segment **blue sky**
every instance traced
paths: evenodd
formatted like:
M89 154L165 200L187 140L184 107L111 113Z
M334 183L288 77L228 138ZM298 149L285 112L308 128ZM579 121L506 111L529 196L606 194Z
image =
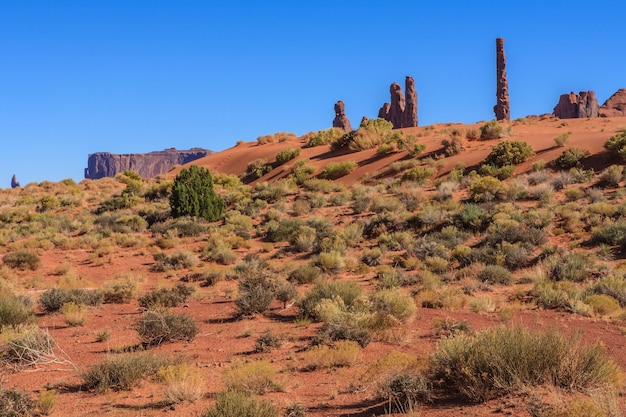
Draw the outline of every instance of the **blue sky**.
M492 119L495 100L495 37L505 37L512 118L551 112L561 93L593 89L601 103L626 83L626 32L622 29L626 3L619 1L596 3L565 1L329 1L299 2L293 1L105 0L0 0L0 187L7 187L14 172L22 185L45 180L82 179L89 153L104 151L116 153L141 153L173 147L180 149L202 147L218 151L233 146L237 140L254 141L258 136L284 130L299 134L331 127L334 103L341 98L353 126L357 126L362 116L375 117L382 103L389 100L389 85L395 81L404 86L405 75L414 76L419 97L419 125L443 122L473 122Z

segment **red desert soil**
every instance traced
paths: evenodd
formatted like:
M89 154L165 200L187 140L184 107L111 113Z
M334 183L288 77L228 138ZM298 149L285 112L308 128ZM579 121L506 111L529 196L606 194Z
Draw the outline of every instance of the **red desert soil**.
M185 403L172 407L164 404L163 385L146 380L137 389L103 394L81 391L79 371L107 357L109 349L133 345L139 341L132 327L142 312L136 300L129 304L108 304L89 310L86 326L68 327L59 315L38 315L37 324L47 329L76 368L62 364L42 365L19 372L2 371L3 386L15 386L35 394L45 386L56 387L60 392L59 400L51 415L68 417L93 415L116 416L191 416L199 414L213 403L213 395L224 389L222 371L233 363L265 358L278 370L283 392L264 395L283 407L298 401L307 407L309 416L353 416L368 417L385 414L381 404L375 400L371 383L362 377L368 365L394 350L424 357L434 350L439 338L433 331L434 319L447 317L467 321L475 331L504 323L497 313L475 314L465 310L454 311L419 308L416 317L399 340L394 342L372 342L364 349L361 365L329 370L303 371L301 350L307 347L319 324L300 326L295 323L297 307L284 308L277 302L268 315L238 320L233 319L238 309L234 304L235 281L220 281L213 287L200 288L188 304L175 310L192 315L200 326L200 334L191 342L166 344L154 350L160 354L181 354L205 371L207 394L195 403ZM131 272L142 279L141 292L176 282L181 273L172 275L152 271L152 249L120 249L100 262L89 262L90 250L49 250L42 253L42 267L37 272L16 272L18 282L24 282L36 275L42 278L38 288L54 286L60 278L53 273L60 264L69 263L78 276L87 277L91 286L98 287L119 272ZM572 133L567 147L581 147L596 155L589 160L599 167L606 163L602 148L604 141L626 123L626 118L607 118L563 120L552 118L531 118L523 122L513 123L513 139L531 143L537 155L517 168L517 173L529 170L532 163L540 159L551 161L565 149L555 147L553 137L568 131ZM554 329L573 335L580 332L584 343L602 341L608 354L626 370L625 330L619 322L539 309L520 309L506 322L536 329ZM330 161L354 159L360 167L340 181L349 186L364 177L382 175L389 164L406 156L405 151L379 157L374 150L350 154L333 153L328 146L303 149L298 159L308 158L320 170ZM194 162L215 172L241 175L249 162L258 158L272 159L281 148L305 145L296 140L267 144L245 143ZM459 399L436 400L422 408L421 415L436 417L504 415L529 416L524 397L506 398L480 404L469 404ZM466 150L459 155L443 159L445 165L437 175L443 175L462 161L467 167L477 165L498 141L468 142ZM405 129L405 133L419 135L419 141L426 144L425 154L434 153L440 148L441 130L457 127L477 128L481 125L450 124ZM283 345L269 353L252 353L256 338L267 329L283 337ZM295 160L282 170L276 170L257 181L274 180L287 174ZM112 336L105 342L96 342L96 333L106 328ZM189 250L199 250L204 243L182 240ZM371 280L364 276L358 279L368 290L374 286ZM251 252L259 252L258 242L252 242ZM35 299L42 290L30 290ZM298 290L303 294L309 287L301 285ZM622 410L626 404L621 397Z

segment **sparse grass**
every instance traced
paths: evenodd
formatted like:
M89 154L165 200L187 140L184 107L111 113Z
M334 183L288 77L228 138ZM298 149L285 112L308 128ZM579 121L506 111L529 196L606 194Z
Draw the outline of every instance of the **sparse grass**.
M205 382L202 371L198 368L185 363L177 364L160 367L157 373L158 378L165 383L166 387L164 393L168 402L176 404L186 401L190 402L194 402L202 397L206 391Z
M260 395L271 392L276 392L282 390L281 386L276 380L276 371L272 364L267 361L262 360L246 363L238 363L225 370L223 377L224 382L228 390L243 392L249 395L255 394Z
M204 413L201 417L279 417L279 408L268 400L263 400L253 397L246 393L232 390L228 390L217 394L216 400L215 404Z
M79 326L83 326L87 320L86 309L84 304L77 304L71 301L63 304L59 310L63 317L64 322L68 325L72 327Z
M331 347L324 345L314 346L309 349L306 353L304 361L304 369L311 370L353 366L361 360L361 349L358 343L351 341L338 341Z
M195 321L191 316L164 311L150 310L142 314L137 323L136 327L143 345L147 347L153 347L164 343L178 341L192 341L200 331Z

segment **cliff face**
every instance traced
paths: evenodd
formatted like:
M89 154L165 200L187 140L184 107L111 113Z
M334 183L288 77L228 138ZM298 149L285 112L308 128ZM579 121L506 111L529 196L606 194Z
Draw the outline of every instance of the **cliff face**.
M213 153L212 151L199 148L194 148L190 150L176 150L174 147L163 151L159 151L142 154L114 154L106 152L100 152L89 155L88 162L88 166L85 170L85 179L97 179L105 177L113 177L117 174L126 170L132 170L136 172L144 178L152 178L167 172L175 165L188 163Z

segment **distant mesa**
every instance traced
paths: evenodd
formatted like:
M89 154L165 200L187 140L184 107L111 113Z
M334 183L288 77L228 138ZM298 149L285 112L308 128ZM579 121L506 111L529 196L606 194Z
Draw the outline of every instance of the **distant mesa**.
M600 107L599 112L599 117L615 117L626 116L626 88L622 88L615 93Z
M14 174L11 181L11 188L18 188L20 187L20 183L18 182L15 174Z
M396 82L392 83L390 87L390 103L384 103L379 110L378 117L386 120L392 123L393 128L416 127L418 124L417 109L418 111L418 98L414 83L414 79L408 75L405 81L406 99L402 92L402 87Z
M106 177L115 177L117 174L126 170L132 170L136 172L144 178L153 178L159 175L166 173L174 166L188 163L213 153L212 151L200 148L194 148L190 150L177 150L174 148L170 148L163 151L158 151L140 154L114 154L107 152L100 152L88 155L88 166L85 170L85 179L98 179Z
M582 91L577 94L573 92L561 95L558 103L553 110L554 115L562 119L598 117L599 115L599 107L595 92L590 90L591 91Z
M343 101L339 100L334 104L335 117L333 121L333 127L342 129L347 132L353 131L349 120L345 112L345 105Z
M504 49L504 38L496 38L496 93L497 101L494 107L494 112L497 120L510 120L510 100L508 90L508 83L506 71L506 57Z

